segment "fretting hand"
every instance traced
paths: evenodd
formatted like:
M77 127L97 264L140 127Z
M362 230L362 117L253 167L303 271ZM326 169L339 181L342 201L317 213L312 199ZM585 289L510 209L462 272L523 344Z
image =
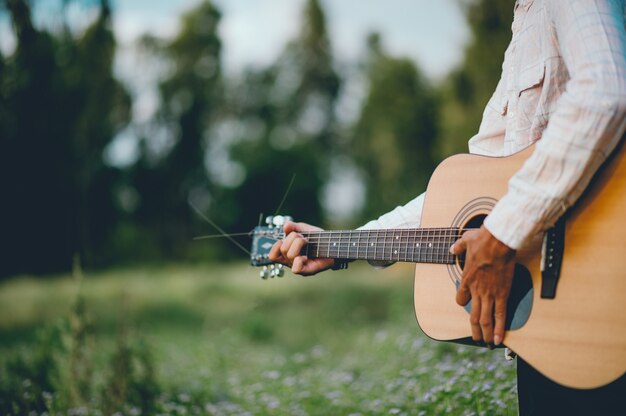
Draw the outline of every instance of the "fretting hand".
M322 231L322 229L305 223L295 223L288 220L283 227L285 234L285 238L276 242L270 251L269 255L269 259L274 262L280 263L290 267L293 273L303 275L312 275L332 267L335 261L334 259L325 259L321 258L315 259L311 259L301 254L302 250L308 242L301 233L309 231Z
M465 264L462 275L462 280L456 296L456 302L463 307L472 299L470 318L473 341L482 341L489 345L499 345L504 337L506 314L506 307L513 280L515 263L515 251L496 239L483 225L479 230L466 231L460 239L456 241L450 249L451 253L458 256L465 252Z

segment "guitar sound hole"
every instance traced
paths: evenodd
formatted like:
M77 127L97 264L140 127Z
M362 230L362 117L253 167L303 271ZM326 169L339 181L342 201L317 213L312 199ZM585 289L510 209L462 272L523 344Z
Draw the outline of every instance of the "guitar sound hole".
M461 234L468 230L480 228L488 214L480 214L473 217L462 226L460 230ZM458 257L457 262L462 271L464 267L465 263L465 256L464 254Z

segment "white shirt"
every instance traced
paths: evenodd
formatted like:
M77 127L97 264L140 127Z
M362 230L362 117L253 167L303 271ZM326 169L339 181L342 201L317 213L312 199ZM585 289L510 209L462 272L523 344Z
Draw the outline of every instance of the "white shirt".
M490 156L508 156L538 141L535 152L509 181L508 191L485 220L484 225L496 238L512 248L518 249L534 235L551 227L582 193L593 175L624 135L626 128L626 8L625 0L518 0L515 5L512 39L505 53L501 78L493 95L486 106L478 133L468 141L470 152ZM419 227L424 194L361 227L365 229Z

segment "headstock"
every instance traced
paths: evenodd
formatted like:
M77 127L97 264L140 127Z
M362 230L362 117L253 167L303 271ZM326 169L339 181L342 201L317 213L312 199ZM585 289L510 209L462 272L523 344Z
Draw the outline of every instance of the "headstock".
M275 242L284 238L283 224L287 221L292 221L290 216L270 216L266 218L267 226L258 226L252 231L251 264L254 266L262 266L263 268L259 276L264 279L276 277L282 277L284 274L284 268L282 264L275 264L269 260L269 253Z

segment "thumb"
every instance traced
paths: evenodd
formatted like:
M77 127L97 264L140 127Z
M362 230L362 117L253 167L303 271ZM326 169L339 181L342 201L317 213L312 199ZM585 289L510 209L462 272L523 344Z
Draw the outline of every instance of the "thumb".
M457 240L450 248L450 253L455 255L459 255L465 252L467 248L467 244L466 241L461 238L461 239Z
M322 229L303 222L297 223L290 221L286 221L284 225L283 224L283 229L286 235L292 232L300 232L317 231L321 231Z

